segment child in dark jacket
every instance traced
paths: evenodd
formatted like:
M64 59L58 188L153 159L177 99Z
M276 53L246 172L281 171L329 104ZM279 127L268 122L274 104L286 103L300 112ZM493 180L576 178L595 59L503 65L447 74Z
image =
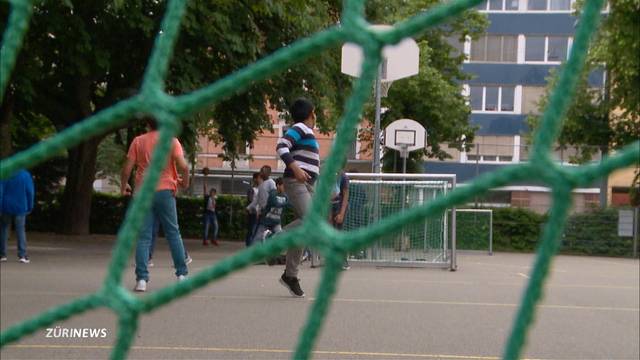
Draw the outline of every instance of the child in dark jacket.
M281 223L281 219L283 211L288 204L288 200L286 195L284 192L284 184L282 178L275 179L276 189L270 191L266 208L260 214L258 226L256 233L256 237L262 242L268 237L273 234L279 233L282 229Z

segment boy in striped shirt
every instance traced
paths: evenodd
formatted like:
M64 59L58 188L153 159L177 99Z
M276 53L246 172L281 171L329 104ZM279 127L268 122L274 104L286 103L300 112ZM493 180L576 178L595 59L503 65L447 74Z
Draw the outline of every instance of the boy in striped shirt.
M319 154L319 145L313 131L316 123L315 106L308 100L304 98L298 98L290 108L290 113L295 123L278 141L276 149L278 154L286 166L283 179L285 188L285 192L296 215L296 220L286 226L285 230L298 226L311 204L311 200L314 190L314 184L319 174L320 159ZM285 271L280 279L281 284L287 288L293 296L304 297L304 293L300 286L297 276L299 266L302 260L303 248L292 248L287 251Z

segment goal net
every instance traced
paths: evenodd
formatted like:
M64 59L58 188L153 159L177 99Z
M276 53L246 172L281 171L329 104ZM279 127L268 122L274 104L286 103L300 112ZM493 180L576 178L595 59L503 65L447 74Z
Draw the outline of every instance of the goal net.
M374 224L387 217L427 203L438 197L443 196L455 186L455 175L414 174L373 174L349 173L349 205L344 224L344 230L349 231ZM419 222L402 226L392 233L383 235L368 247L350 255L350 261L374 262L379 265L400 266L422 266L435 265L455 269L455 217L444 212L434 216L425 218Z

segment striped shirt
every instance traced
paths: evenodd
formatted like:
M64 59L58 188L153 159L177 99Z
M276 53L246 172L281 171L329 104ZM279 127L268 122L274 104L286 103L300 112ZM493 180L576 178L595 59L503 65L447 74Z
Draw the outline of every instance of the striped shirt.
M279 138L276 149L278 154L286 166L284 177L294 178L293 172L289 166L294 160L300 168L310 175L312 184L319 174L320 157L319 156L319 144L315 137L312 129L307 126L302 122L298 122L288 129L282 138Z

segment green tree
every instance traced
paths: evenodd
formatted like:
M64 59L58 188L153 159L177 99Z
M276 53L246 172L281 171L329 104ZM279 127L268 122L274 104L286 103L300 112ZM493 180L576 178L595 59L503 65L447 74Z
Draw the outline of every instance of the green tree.
M591 63L605 64L609 77L610 109L618 109L622 112L621 117L629 119L635 119L636 124L640 119L640 72L640 0L618 0L609 2L610 10L604 19L597 37L591 49Z
M600 31L591 45L587 63L577 85L575 94L564 118L563 128L558 141L558 149L572 147L577 150L577 155L569 160L576 163L583 163L591 160L598 151L605 157L611 151L629 144L640 137L640 73L640 0L621 0L610 2L610 12L604 16ZM558 72L551 72L545 93L538 103L541 111L545 108L558 77ZM603 87L590 84L588 79L591 72L604 70L605 81ZM602 180L600 200L602 208L606 206L607 178ZM530 116L528 120L529 126L532 130L539 126L540 116ZM577 12L581 11L581 3L577 3Z
M135 93L139 87L166 4L162 1L142 0L120 2L118 6L112 0L97 1L57 1L37 2L26 39L1 109L0 129L30 112L46 118L60 131ZM298 39L337 23L335 1L304 0L272 1L219 1L190 1L171 64L166 89L170 94L180 94L199 88L249 64ZM336 114L336 104L342 103L343 78L338 76L338 50L308 61L268 80L254 84L248 91L237 94L184 122L181 140L191 155L195 151L196 133L211 135L214 131L223 140L225 149L235 149L239 142L252 142L259 130L270 127L265 103L279 110L285 109L288 101L304 92L318 103L320 125L328 130L336 120L324 114ZM86 141L68 151L68 165L61 209L63 213L61 230L66 233L86 234L89 230L90 205L99 144L105 137L101 136ZM140 130L140 126L133 121L118 141L125 147ZM0 18L7 19L8 3L1 3Z
M589 161L596 152L601 151L605 156L612 149L620 148L640 138L640 74L640 0L620 0L610 3L610 12L605 16L598 36L591 45L587 66L580 76L575 95L565 116L563 129L557 143L560 148L571 146L577 148L578 154L572 161L578 163ZM542 111L548 102L550 94L557 81L559 72L551 71L545 93L538 103L538 107ZM605 70L605 87L595 86L589 83L588 78L592 72ZM539 116L530 116L528 120L531 129L535 129L540 121Z
M415 120L424 126L428 135L428 148L412 152L407 160L407 172L423 172L422 160L425 156L442 159L450 156L439 146L446 141L459 149L465 144L461 141L463 134L467 144L472 144L475 130L469 123L470 109L462 92L462 81L470 77L460 69L465 55L457 52L448 40L452 39L463 41L466 36L476 38L483 33L488 23L486 17L474 10L468 10L465 14L450 20L441 26L428 29L415 39L420 49L420 57L419 74L394 82L388 92L388 96L382 99L382 106L388 109L381 118L382 130L393 121L402 118L407 118ZM379 6L371 9L370 17L380 23L392 24L411 15L434 6L440 2L430 0L423 0L402 3L388 2L380 2ZM402 160L396 151L387 149L382 160L384 171L402 171ZM373 108L368 107L367 117L374 118Z

